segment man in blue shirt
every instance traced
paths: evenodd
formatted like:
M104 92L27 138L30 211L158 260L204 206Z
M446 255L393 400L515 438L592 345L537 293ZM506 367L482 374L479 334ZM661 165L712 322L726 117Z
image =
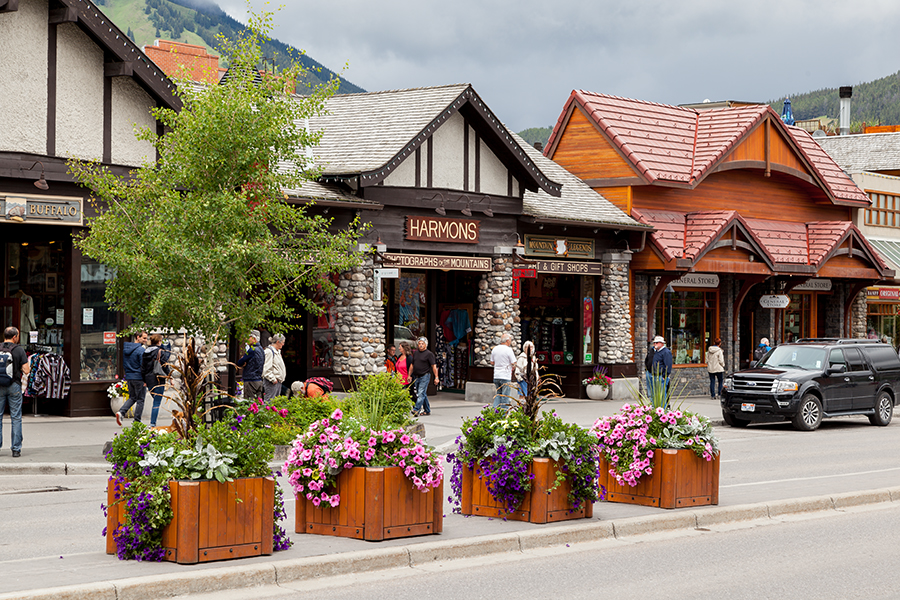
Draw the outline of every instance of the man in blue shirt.
M670 350L666 345L663 336L656 336L653 340L654 353L650 371L652 376L652 385L650 391L650 397L656 400L660 400L665 408L668 404L668 399L670 379L673 367L673 358ZM661 385L663 389L659 389Z
M134 420L140 423L146 395L146 389L142 374L142 362L144 351L144 346L148 341L148 335L146 331L142 331L135 335L133 342L125 341L123 347L123 356L124 378L126 382L128 391L128 399L116 414L117 425L122 425L122 419L133 405L134 407Z
M259 343L260 338L260 334L258 330L251 330L248 340L248 347L245 354L236 363L238 367L243 367L242 379L243 385L243 399L250 400L256 401L264 397L264 387L262 375L265 361L264 351Z

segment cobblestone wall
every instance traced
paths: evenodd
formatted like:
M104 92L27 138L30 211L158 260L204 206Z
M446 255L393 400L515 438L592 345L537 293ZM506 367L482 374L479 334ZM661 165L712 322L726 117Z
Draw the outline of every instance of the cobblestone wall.
M851 337L856 338L865 338L867 334L866 332L867 316L867 296L865 288L856 297L851 307Z
M385 347L385 323L384 312L379 298L374 296L374 266L372 257L368 256L363 264L342 274L339 283L338 297L336 301L336 314L334 360L334 370L336 375L363 375L383 370Z
M631 253L603 255L601 259L603 263L603 276L600 281L599 297L597 298L598 310L598 347L596 355L596 362L606 364L622 364L631 362L633 343L631 332L631 320L629 290L629 267Z
M501 335L506 331L513 336L513 350L519 352L521 341L521 331L518 299L512 299L512 257L499 257L493 259L493 270L483 275L478 285L478 309L475 317L474 358L475 366L490 367L490 357L492 348L499 344Z

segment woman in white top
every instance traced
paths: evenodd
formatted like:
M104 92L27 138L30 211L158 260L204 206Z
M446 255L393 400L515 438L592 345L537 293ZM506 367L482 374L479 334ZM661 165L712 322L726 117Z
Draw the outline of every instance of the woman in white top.
M531 368L535 378L535 382L539 382L539 367L536 356L535 347L531 341L526 341L523 345L523 350L518 357L515 368L515 375L518 382L519 390L521 396L526 397L528 393L527 370L529 352L531 359Z
M724 353L720 346L722 340L718 337L714 344L709 347L707 351L707 365L709 377L711 398L715 399L722 394L725 367L724 357Z

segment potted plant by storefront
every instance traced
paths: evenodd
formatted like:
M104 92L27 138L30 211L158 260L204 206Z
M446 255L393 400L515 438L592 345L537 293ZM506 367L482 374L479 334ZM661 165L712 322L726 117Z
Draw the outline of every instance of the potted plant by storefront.
M540 412L540 406L548 399L558 396L558 385L552 375L544 375L537 386L537 372L525 374L528 382L528 393L523 400L513 399L513 408L486 406L477 417L463 420L462 433L456 440L456 451L447 457L452 466L451 485L453 493L454 511L466 515L496 517L540 523L591 517L595 500L602 499L604 492L599 482L599 450L594 436L578 425L564 422L553 412Z
M295 531L377 541L396 538L440 533L442 529L443 471L441 457L418 436L405 430L414 403L396 373L380 373L365 377L357 390L344 400L343 409L337 409L329 416L313 423L306 432L295 439L284 466L296 495L295 516Z
M652 387L653 395L636 394L639 402L625 404L619 412L611 416L598 418L590 430L597 436L601 459L601 483L607 490L607 501L629 503L668 508L718 504L719 470L719 455L718 442L708 418L682 409L680 400L669 401L673 392L665 386L665 381L660 381Z
M594 369L592 376L582 380L582 384L585 386L588 397L593 400L607 399L612 386L612 379L608 377L606 368L598 365Z
M240 422L229 409L219 421L206 424L203 417L212 409L200 410L205 405L217 404L219 393L211 382L210 373L202 370L192 342L174 368L180 371L182 384L177 388L175 419L170 429L148 429L138 421L115 437L106 458L112 465L112 475L108 483L107 526L104 531L107 541L107 553L116 553L120 559L153 560L193 563L266 554L289 547L291 542L277 522L285 517L281 492L268 465L273 447L258 430Z
M119 380L111 384L107 389L107 394L110 400L110 407L114 414L119 411L128 399L128 389L127 382L123 380Z

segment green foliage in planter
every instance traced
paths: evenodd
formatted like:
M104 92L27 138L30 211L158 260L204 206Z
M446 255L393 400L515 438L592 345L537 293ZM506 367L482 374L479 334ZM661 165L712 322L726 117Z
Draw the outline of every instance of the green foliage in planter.
M384 372L370 375L360 380L355 391L350 394L344 399L342 409L346 417L355 421L371 430L379 431L402 427L412 422L411 414L414 404L408 388L404 386L398 374Z
M275 445L290 445L298 435L306 432L310 424L327 417L341 406L341 402L330 397L314 398L278 396L267 402L241 402L237 407L237 419L245 423L269 443Z

